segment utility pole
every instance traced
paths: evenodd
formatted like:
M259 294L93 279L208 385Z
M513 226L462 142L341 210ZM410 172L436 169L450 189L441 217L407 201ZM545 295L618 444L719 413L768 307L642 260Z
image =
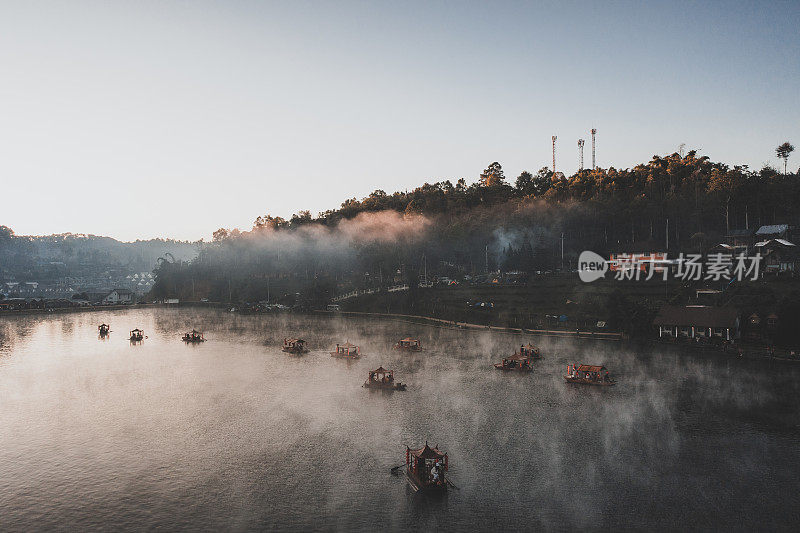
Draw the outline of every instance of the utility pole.
M564 266L564 234L562 231L561 236L561 269L563 272Z
M596 143L595 139L597 131L596 127L591 129L592 143L592 169L594 170L596 169L595 148L595 143Z
M556 144L557 136L553 135L552 138L552 157L553 161L552 166L553 173L555 174L556 170Z
M583 171L584 165L584 148L585 140L583 139L578 139L579 159L579 170Z

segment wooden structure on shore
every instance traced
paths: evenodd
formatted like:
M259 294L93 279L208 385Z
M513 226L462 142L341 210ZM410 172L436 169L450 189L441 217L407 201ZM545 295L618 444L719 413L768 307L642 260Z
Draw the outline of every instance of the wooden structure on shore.
M567 371L564 378L567 383L571 383L600 386L611 386L616 384L616 381L611 378L608 371L605 366L597 365L573 364L567 366Z
M426 441L424 448L416 449L406 448L406 476L411 486L415 491L432 492L446 492L448 484L446 476L449 467L447 454L442 452L436 447L431 448Z
M344 344L337 344L334 352L330 352L331 357L334 357L348 359L358 359L361 355L360 347L348 342Z
M306 345L306 341L302 339L294 338L285 338L283 344L282 351L295 355L299 355L308 352Z
M406 390L406 385L399 382L395 382L393 370L384 369L382 366L377 369L370 372L367 379L363 385L363 387L376 390L398 391L402 391Z
M686 306L663 305L653 321L653 325L658 328L659 338L672 340L689 339L699 339L727 341L728 342L739 338L740 321L738 309L732 307Z

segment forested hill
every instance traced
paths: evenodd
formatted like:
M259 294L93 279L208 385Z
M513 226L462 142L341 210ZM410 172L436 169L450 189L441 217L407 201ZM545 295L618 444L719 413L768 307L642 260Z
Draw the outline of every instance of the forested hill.
M693 152L658 156L631 169L587 169L568 177L544 168L533 174L524 172L514 179L507 179L499 162L491 163L472 184L463 179L425 184L409 192L388 193L378 190L363 199L347 199L340 207L314 216L303 210L287 220L267 214L257 217L250 231L218 229L212 242L204 245L197 259L185 265L162 264L157 273L156 295L204 296L219 299L253 299L266 296L268 278L288 291L302 290L330 294L367 285L380 285L425 274L453 276L473 275L491 270L522 270L572 268L579 251L590 249L599 252L645 249L689 252L703 249L723 238L729 229L781 223L796 224L800 202L800 181L797 173L783 173L769 167L758 170L717 162Z
M64 234L41 236L18 236L8 226L0 226L0 281L31 281L44 282L67 277L78 278L88 278L100 271L117 268L122 272L151 272L161 256L186 261L194 258L198 251L198 243L194 243L164 239L138 240L134 242L121 242L109 237L90 235Z
M625 244L653 239L665 241L666 221L670 218L671 239L685 247L693 236L698 240L718 238L730 228L789 222L797 216L799 187L796 173L784 174L770 167L755 171L743 166L732 166L697 156L694 150L684 156L674 153L665 157L656 156L649 162L630 169L586 169L568 177L544 167L535 174L524 172L514 179L507 179L499 162L490 164L471 185L463 179L427 183L409 192L388 193L378 189L362 200L346 199L339 208L322 212L314 219L308 211L300 211L288 220L268 215L259 216L254 222L253 231L264 229L291 229L312 223L334 226L341 220L352 219L361 213L386 211L456 218L487 207L490 212L501 206L513 211L532 206L548 208L551 214L567 217L561 221L564 230L584 234L601 232L604 245ZM592 220L592 231L566 225L576 216L567 214L576 210L582 211L579 221ZM215 241L230 236L232 232L222 228L215 233Z

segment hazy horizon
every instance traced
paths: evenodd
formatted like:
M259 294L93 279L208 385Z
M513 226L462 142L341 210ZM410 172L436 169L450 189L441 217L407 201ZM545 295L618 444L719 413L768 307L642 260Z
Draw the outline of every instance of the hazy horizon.
M207 241L218 227L249 229L258 214L288 217L305 208L315 214L380 188L390 192L444 179L473 181L491 161L500 161L510 182L520 173L551 165L550 135L558 135L557 169L571 175L577 168L577 138L586 139L585 166L591 165L590 128L597 127L597 165L625 168L677 150L682 143L719 162L780 167L774 148L783 141L800 142L799 5L743 3L597 4L365 3L168 2L164 3L5 3L0 3L0 60L5 76L0 91L3 211L0 222L21 235L80 233L109 236L126 241L152 237ZM800 166L800 155L789 159L790 170Z

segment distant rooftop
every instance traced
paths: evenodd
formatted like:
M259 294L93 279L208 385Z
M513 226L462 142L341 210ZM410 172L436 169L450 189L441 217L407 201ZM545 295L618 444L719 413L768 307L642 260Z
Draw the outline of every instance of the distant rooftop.
M764 235L779 234L788 231L788 224L779 224L777 225L766 225L762 226L756 231L756 235Z
M755 244L756 247L758 248L766 246L771 243L775 243L779 244L783 246L792 247L796 246L795 244L784 239L769 239L771 240L762 241Z

